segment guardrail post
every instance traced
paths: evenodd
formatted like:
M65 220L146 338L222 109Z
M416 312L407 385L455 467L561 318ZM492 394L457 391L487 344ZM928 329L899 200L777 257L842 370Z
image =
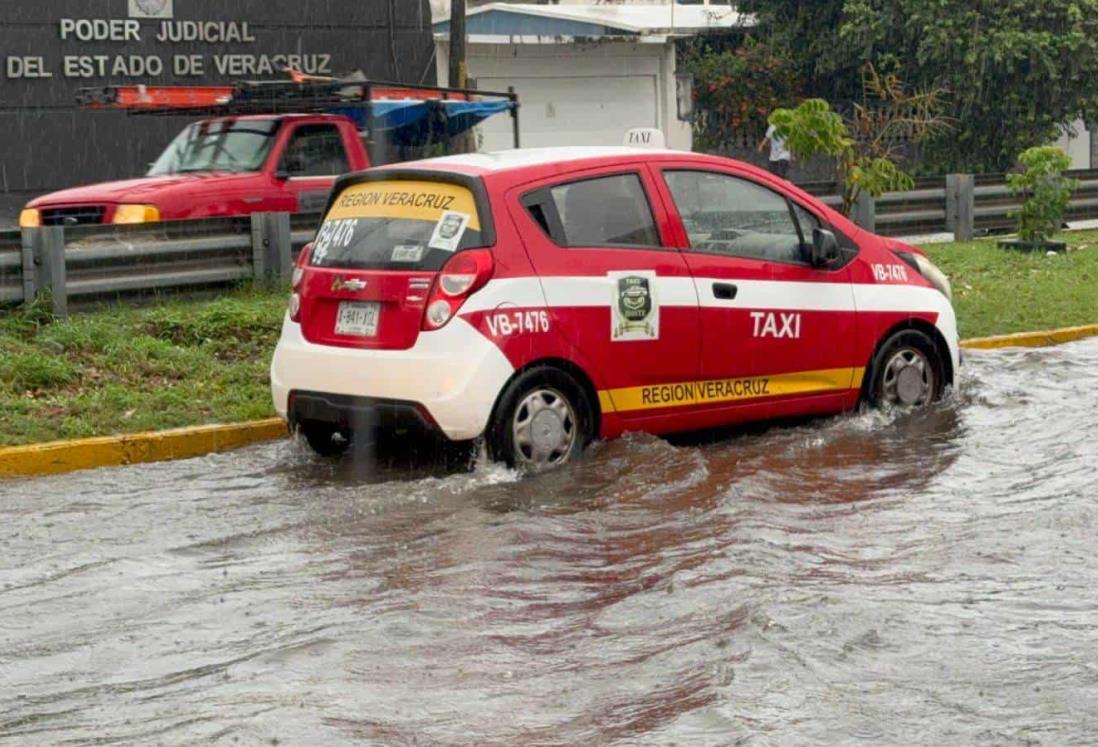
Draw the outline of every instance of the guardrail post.
M290 217L288 213L252 213L251 220L253 278L257 284L270 283L284 283L289 281L292 270L292 255Z
M23 303L28 304L32 302L36 294L37 288L37 270L35 262L35 253L34 243L37 237L38 228L23 228L21 232L22 279L23 293Z
M948 231L953 231L955 241L970 241L974 235L975 187L974 175L969 174L948 174L946 178L946 226Z
M860 190L853 206L851 218L856 225L865 230L871 232L875 231L875 200L866 190Z
M64 230L63 226L45 226L47 227L23 228L22 233L22 252L24 303L28 303L48 291L51 298L51 311L56 318L66 318L68 314L67 305L67 290Z

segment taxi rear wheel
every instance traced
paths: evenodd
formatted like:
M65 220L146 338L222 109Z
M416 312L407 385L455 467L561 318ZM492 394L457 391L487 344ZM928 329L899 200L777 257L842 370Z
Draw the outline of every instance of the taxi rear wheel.
M910 408L922 408L941 398L945 385L945 366L937 346L931 338L922 331L911 329L898 332L889 337L879 349L872 362L865 398L871 406L888 406Z
M537 367L522 373L509 384L501 396L487 435L488 452L492 459L529 472L539 472L565 464L577 458L593 436L593 412L584 389L566 372L551 367Z

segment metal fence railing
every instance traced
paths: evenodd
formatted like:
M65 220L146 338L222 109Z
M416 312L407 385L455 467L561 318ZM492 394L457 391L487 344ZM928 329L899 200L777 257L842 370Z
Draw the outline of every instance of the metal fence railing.
M169 292L186 292L248 282L276 282L288 280L296 252L312 238L319 216L315 214L262 213L248 216L124 226L56 226L0 231L0 305L13 305L48 293L55 313L64 316L71 301L77 304ZM864 198L855 206L852 217L862 227L890 237L947 232L962 240L979 233L1007 232L1015 226L1010 214L1022 201L1007 188L1005 175L977 176L953 175L918 179L913 190L886 194L875 200ZM1098 170L1070 172L1079 184L1067 209L1066 220L1098 219ZM835 208L841 201L836 183L818 182L800 186Z
M155 293L214 288L248 281L275 282L288 280L296 252L311 239L319 216L314 214L259 213L248 216L123 226L107 225L62 227L54 226L0 231L0 304L18 303L48 293L55 313L64 316L70 302L80 303L130 298Z
M0 305L23 302L24 294L22 278L23 274L22 243L21 232L17 229L1 229L0 234Z
M1014 230L1015 222L1010 213L1021 207L1021 198L1013 194L1007 186L1005 173L971 177L922 177L917 179L913 190L886 194L874 200L867 198L854 210L852 218L861 226L885 236L912 236L937 233L953 233L962 237L1008 232ZM1079 182L1064 217L1070 221L1098 218L1098 170L1078 170L1067 174ZM839 185L834 182L810 182L799 186L833 208L839 208L841 204Z

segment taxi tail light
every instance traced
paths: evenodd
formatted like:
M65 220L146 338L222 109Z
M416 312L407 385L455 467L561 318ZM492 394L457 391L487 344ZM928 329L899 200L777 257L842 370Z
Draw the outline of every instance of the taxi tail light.
M291 292L288 304L289 318L295 322L299 322L301 314L301 302L300 289L314 244L310 242L304 246L298 256L292 271L291 282Z
M474 249L460 252L449 259L435 278L428 295L422 329L428 331L441 328L455 315L467 298L486 284L492 276L494 269L493 253L487 249Z

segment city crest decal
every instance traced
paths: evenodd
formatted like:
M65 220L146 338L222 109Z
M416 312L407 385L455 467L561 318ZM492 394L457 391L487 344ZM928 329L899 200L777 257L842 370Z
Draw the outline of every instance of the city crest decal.
M656 274L650 271L609 272L613 293L611 308L611 337L612 341L654 340L659 338L659 305L656 293Z
M169 19L173 18L173 0L129 0L129 18L164 18Z

